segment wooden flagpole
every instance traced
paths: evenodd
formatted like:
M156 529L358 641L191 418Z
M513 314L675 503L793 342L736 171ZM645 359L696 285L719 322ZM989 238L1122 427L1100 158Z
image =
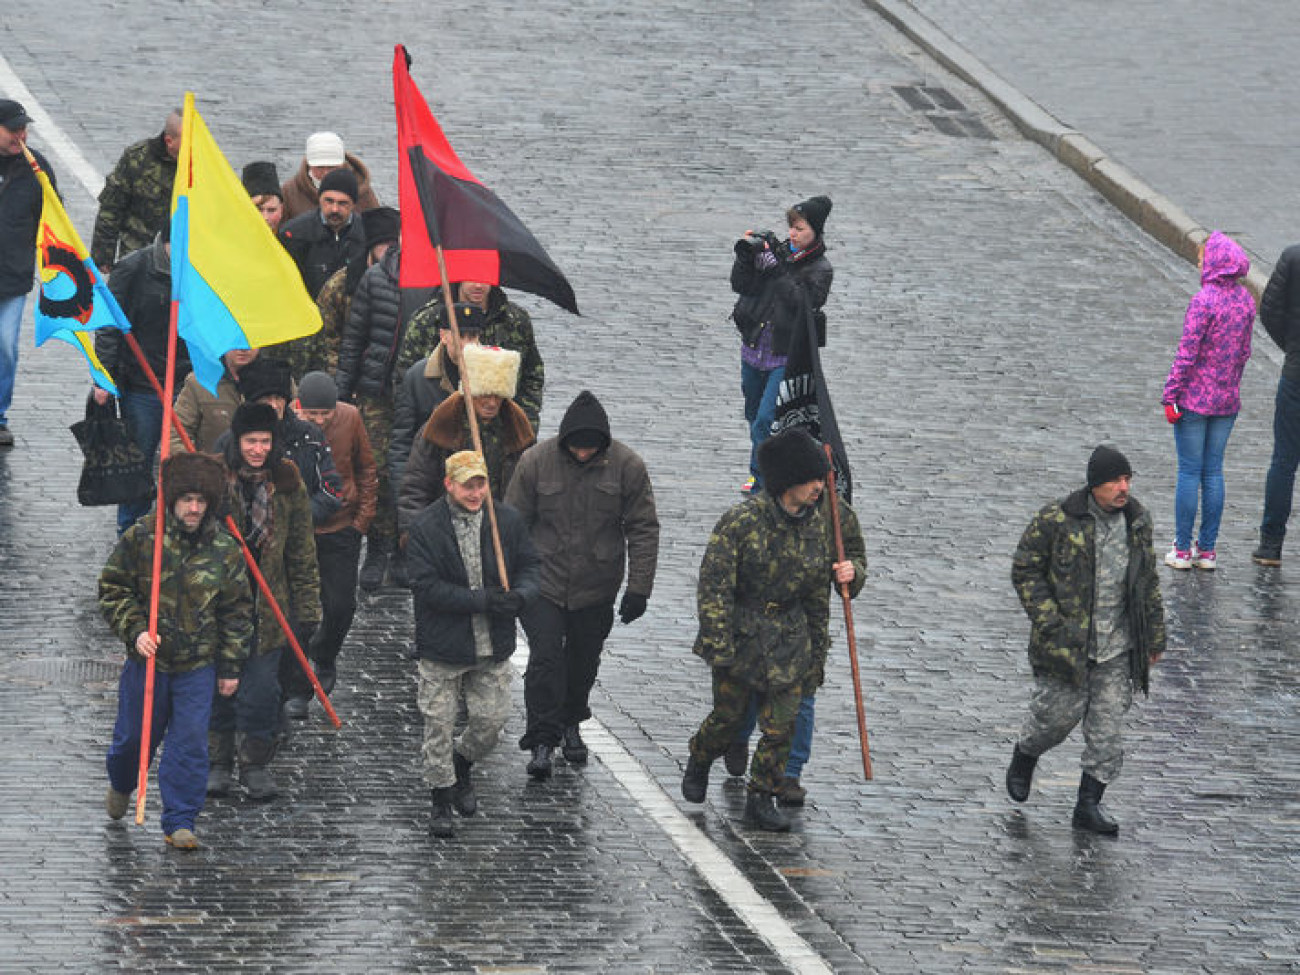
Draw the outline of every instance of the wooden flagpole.
M849 588L847 583L839 583L838 587L842 600L850 658L864 775L867 781L873 780L873 773L861 686L859 664ZM837 562L846 561L840 522L838 500L835 484L834 463L831 446L823 444L830 466L827 481Z
M462 390L472 441L475 450L483 457L482 441L474 408L472 390L463 357L463 346L451 296L451 285L448 278L442 244L436 244L435 248L446 314L457 347L456 360L460 373ZM507 592L510 588L498 526L492 493L489 486L486 502L495 557L502 586Z

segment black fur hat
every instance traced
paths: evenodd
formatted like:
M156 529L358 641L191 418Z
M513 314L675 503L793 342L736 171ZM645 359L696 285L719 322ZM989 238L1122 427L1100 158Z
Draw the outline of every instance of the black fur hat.
M361 216L365 237L365 245L368 250L383 242L397 242L400 238L401 225L399 211L393 207L380 206L364 211Z
M246 402L253 402L263 396L276 395L288 400L292 398L292 380L291 369L288 363L279 359L260 355L240 370L237 385L239 392Z
M788 488L812 481L824 479L831 468L821 444L801 428L793 427L776 434L765 441L758 448L757 461L762 480L763 491L778 499Z
M232 417L230 429L232 441L237 448L239 439L246 434L254 432L267 432L276 437L280 421L274 408L268 404L250 402L241 403Z
M203 495L208 504L209 513L215 514L224 497L225 479L223 467L217 458L208 454L187 452L170 455L162 466L162 476L165 506L169 512L173 509L177 500L183 495L193 492Z
M251 197L270 195L282 198L282 189L274 163L269 161L254 161L246 165L242 171L241 180L243 185Z

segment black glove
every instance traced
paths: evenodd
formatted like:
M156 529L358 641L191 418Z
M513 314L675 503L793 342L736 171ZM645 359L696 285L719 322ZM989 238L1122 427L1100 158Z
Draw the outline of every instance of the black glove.
M627 591L625 592L619 607L619 616L622 623L626 625L638 619L646 613L648 599L646 596Z
M522 609L525 601L523 595L516 591L507 591L495 587L487 590L487 612L492 615L517 616Z

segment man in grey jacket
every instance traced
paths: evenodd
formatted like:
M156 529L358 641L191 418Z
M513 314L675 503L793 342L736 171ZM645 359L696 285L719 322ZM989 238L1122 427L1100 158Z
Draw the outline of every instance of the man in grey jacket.
M652 488L644 462L630 448L611 438L607 414L593 393L582 391L567 410L558 434L523 453L507 490L506 501L523 515L542 561L541 598L533 601L520 617L531 648L525 679L527 725L519 747L531 753L527 772L539 781L551 775L553 750L563 742L562 754L570 763L585 764L588 755L578 727L591 714L587 700L597 675L601 651L612 627L615 601L627 567L627 584L618 612L625 625L644 615L653 584L658 554L659 528Z

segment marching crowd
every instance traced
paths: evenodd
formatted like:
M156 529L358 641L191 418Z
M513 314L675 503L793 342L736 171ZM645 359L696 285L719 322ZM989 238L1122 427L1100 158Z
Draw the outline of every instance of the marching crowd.
M526 775L545 781L558 754L574 765L588 760L580 729L615 615L626 625L644 615L653 589L660 531L646 464L613 434L605 407L587 390L569 404L555 436L537 440L546 374L529 315L494 284L465 280L411 308L400 285L401 216L379 202L365 164L331 131L311 134L298 172L280 184L273 163L253 161L242 172L250 198L298 267L323 316L320 333L276 347L230 350L215 394L190 374L183 343L174 364L176 430L165 432L154 380L165 372L170 295L169 208L182 120L173 112L160 134L126 149L101 194L91 254L132 324L133 344L113 328L96 333L96 353L118 384L117 404L142 455L153 459L166 432L171 455L162 465L163 540L157 636L148 630L156 515L148 495L119 505L119 540L100 578L101 612L128 649L108 763L108 815L125 816L139 768L146 659L157 663L151 750L166 742L158 772L166 842L190 850L205 796L276 797L271 765L288 722L306 718L315 684L328 696L357 606L356 589L410 588L424 739L420 761L431 799L430 832L445 837L478 808L473 769L495 746L509 718L517 626L531 649L524 679ZM824 305L834 279L823 236L832 201L817 195L787 210L788 236L747 233L736 245L731 279L741 340L741 385L752 447L745 500L722 515L709 538L699 574L697 654L712 668L713 707L689 743L681 789L686 801L703 802L714 761L749 777L745 821L763 830L789 829L788 807L804 804L801 773L812 746L815 694L825 675L833 588L854 597L866 582L866 550L854 511L828 490L828 451L797 424L783 428L775 415L794 334L806 324L826 343ZM1081 724L1085 744L1074 827L1110 835L1119 829L1099 803L1123 765L1123 718L1164 649L1164 624L1150 514L1131 494L1132 468L1120 450L1103 444L1089 458L1085 486L1037 513L1014 554L1012 579L1029 619L1034 693L1005 778L1012 799L1027 800L1037 759ZM1178 456L1175 542L1163 561L1174 569L1214 569L1223 498L1223 455L1237 410L1256 306L1242 282L1250 263L1237 243L1216 232L1205 242L1200 280L1162 397ZM1278 392L1275 448L1256 563L1278 565L1299 454L1296 362L1300 362L1300 250L1285 253L1262 301L1264 326L1289 353ZM31 281L35 224L20 151L30 120L17 102L0 100L0 220L30 237L21 255L6 234L0 286L26 275L26 291L0 300L0 332L15 351L0 364L0 436L16 370L16 323ZM305 650L310 677L289 644Z

